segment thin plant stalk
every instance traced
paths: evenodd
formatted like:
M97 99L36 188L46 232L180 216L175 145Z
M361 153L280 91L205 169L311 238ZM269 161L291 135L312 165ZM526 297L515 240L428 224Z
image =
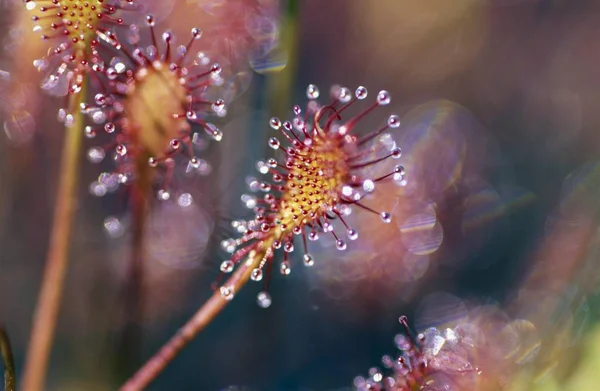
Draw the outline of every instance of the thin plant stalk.
M143 390L158 376L183 348L219 314L231 300L224 297L218 289L214 294L207 300L186 324L178 330L176 334L122 386L119 391L134 391ZM288 48L288 62L285 71L278 75L270 86L270 94L276 98L271 101L285 102L289 97L295 70L294 64L296 59L296 20L298 5L297 0L288 0L285 18L283 22L282 44ZM250 278L253 269L257 267L262 259L261 255L251 254L231 276L224 285L236 293L243 287ZM272 108L276 111L283 110L280 106Z
M77 194L84 121L80 109L80 105L85 98L85 80L79 94L71 95L69 102L69 107L73 117L72 125L65 128L65 135L61 160L59 181L47 258L40 293L34 314L32 330L24 368L23 391L43 391L47 369L61 303L63 290L68 263L68 254L73 222L77 204Z
M299 3L297 0L288 0L286 5L284 25L281 34L281 41L282 45L287 51L287 57L286 66L280 71L269 76L269 93L270 113L275 116L285 116L290 106L291 91L295 81L297 62L297 39L298 35L297 30L297 14Z
M145 299L144 295L145 289L144 267L145 251L145 237L147 221L147 216L149 212L149 197L152 191L151 182L152 173L147 163L149 156L144 156L136 161L136 167L137 179L132 188L131 198L132 212L132 245L129 263L129 269L123 296L121 299L123 303L124 329L118 344L116 361L118 372L127 371L127 375L139 365L139 354L142 337L142 325L144 314ZM122 382L127 377L118 379Z
M186 345L216 317L230 301L223 297L218 289L213 294L184 326L180 328L176 334L120 388L120 391L133 391L142 390L150 384L166 367ZM258 266L262 257L251 257L241 265L228 280L225 285L232 288L233 292L238 292L245 284L249 279L253 269Z
M16 381L14 361L10 342L7 334L4 328L0 325L0 355L1 355L5 370L4 371L4 391L16 391Z

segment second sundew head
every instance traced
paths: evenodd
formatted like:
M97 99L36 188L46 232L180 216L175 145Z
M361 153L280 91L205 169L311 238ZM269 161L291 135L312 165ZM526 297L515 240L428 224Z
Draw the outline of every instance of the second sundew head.
M233 225L243 236L237 239L229 239L222 242L222 247L233 256L221 264L221 272L228 273L233 271L236 265L248 257L258 260L250 277L256 281L263 280L263 269L270 270L276 250L283 249L283 259L279 267L281 274L288 275L291 271L289 256L299 244L304 249L303 262L305 266L313 266L314 260L308 249L307 239L311 241L317 240L320 234L333 236L338 250L345 250L347 246L345 236L350 240L358 239L358 231L347 224L345 217L353 206L377 214L385 224L391 221L390 213L376 211L363 202L363 198L374 191L377 182L388 180L404 180L404 169L399 165L387 174L372 178L367 175L365 168L379 163L389 158L400 158L401 152L397 146L386 149L382 143L370 142L390 128L397 128L401 124L397 115L390 115L383 126L360 138L352 132L362 118L377 108L389 104L391 95L386 91L380 91L373 103L352 118L342 121L344 111L368 95L366 88L358 87L353 95L347 88L336 86L332 89L333 102L326 106L318 106L319 89L311 84L306 91L310 100L304 113L298 106L294 107L295 116L292 121L283 122L275 117L270 120L270 126L282 134L288 147L284 146L280 140L274 137L269 140L270 147L283 152L283 160L272 158L265 162L258 162L257 167L261 174L271 175L271 181L253 181L250 186L252 191L263 192L264 196L243 194L242 199L255 213L254 219L247 221L234 221ZM268 277L265 281L265 290L259 294L258 305L268 307L272 301L267 291ZM233 298L232 288L225 286L220 290L225 298ZM334 229L333 220L339 220L342 225ZM344 236L339 230L346 230Z
M404 334L398 334L394 339L397 349L401 352L396 357L388 355L382 357L383 370L377 367L369 368L369 377L357 376L354 380L355 391L411 391L416 390L431 391L454 390L481 390L489 388L479 388L483 379L481 367L482 360L478 351L484 349L484 345L479 345L481 339L479 330L473 326L459 326L439 330L432 327L414 336L408 325L406 316L401 316L399 320L404 330Z
M209 173L209 164L197 156L198 149L206 143L201 134L195 131L191 124L200 125L211 140L220 141L223 133L213 124L206 121L210 115L221 117L227 113L223 99L210 100L206 96L213 83L219 82L221 67L217 64L207 65L197 62L196 57L192 52L193 43L202 37L201 29L193 28L188 43L174 48L175 38L171 32L163 32L160 43L154 32L154 18L149 14L146 22L151 42L149 46L139 46L139 35L130 46L121 42L115 34L108 32L98 35L102 42L116 51L116 55L108 60L95 65L94 69L103 86L103 91L95 95L95 105L86 105L83 109L95 125L86 127L86 134L90 139L99 136L110 139L108 143L88 149L88 159L94 163L100 163L107 154L112 154L118 168L112 173L103 173L90 189L94 195L104 195L104 182L127 184L148 168L159 180L158 199L164 201L171 199L171 191L176 167L180 162L187 173L197 172L201 174ZM135 26L130 30L139 33L139 27Z
M123 107L126 114L123 118L123 127L126 132L137 135L139 144L144 148L149 157L162 155L171 140L177 140L181 134L189 134L191 127L185 116L181 117L170 115L181 112L181 108L186 106L188 96L185 87L180 82L178 75L170 70L167 64L162 61L158 60L136 70L128 83L123 102Z
M97 34L105 31L112 26L123 24L123 19L116 14L122 9L133 10L137 8L134 0L25 0L26 9L33 13L34 31L41 33L41 39L51 42L47 56L33 63L39 70L44 70L52 66L52 62L58 61L58 65L54 64L57 68L50 76L48 84L58 83L59 78L69 75L69 93L77 93L81 90L84 74L89 70L88 66L96 61Z

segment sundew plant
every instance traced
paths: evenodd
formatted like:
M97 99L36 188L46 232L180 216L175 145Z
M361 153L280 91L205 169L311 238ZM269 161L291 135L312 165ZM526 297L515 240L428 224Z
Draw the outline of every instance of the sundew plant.
M600 34L600 10L594 2L527 0L383 0L379 1L253 0L0 0L0 275L0 359L5 391L99 390L330 391L596 391L598 378L598 264L600 193L598 123L600 52L591 44Z

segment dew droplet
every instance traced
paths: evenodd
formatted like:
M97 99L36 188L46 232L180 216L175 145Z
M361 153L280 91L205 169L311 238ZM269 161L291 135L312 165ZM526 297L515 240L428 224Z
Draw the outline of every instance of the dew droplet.
M275 137L271 137L268 143L271 148L275 150L279 149L280 145L280 141L276 138Z
M101 197L105 195L106 195L107 191L106 186L96 181L94 181L89 185L89 189L90 193L91 194L97 197Z
M267 308L271 306L272 300L270 295L268 292L262 291L264 292L260 292L257 296L257 304L262 308Z
M260 160L256 162L256 168L259 173L263 174L263 175L268 173L269 171L269 165L263 161L261 160Z
M284 246L284 251L288 253L290 253L294 251L294 247L293 242L286 242Z
M105 104L106 102L106 96L103 94L99 93L95 95L94 100L96 104L101 106Z
M105 152L103 148L99 147L91 147L87 152L87 156L88 160L92 163L100 163L105 157Z
M347 229L347 235L350 240L356 240L358 237L358 232L354 229L351 228Z
M395 174L405 175L405 170L404 166L400 165L396 165L398 166L395 166L394 171Z
M74 117L72 114L68 114L65 118L64 123L65 127L69 127L69 128L73 126L75 119L74 121Z
M396 147L392 149L391 154L392 158L397 159L401 157L402 155L401 149L398 147Z
M202 30L198 28L192 28L191 33L192 37L196 40L200 39L202 35Z
M106 120L106 115L103 111L96 109L97 110L93 110L91 116L93 122L97 124L100 124L105 122Z
M347 247L346 242L340 239L336 240L336 248L341 251L345 250Z
M198 169L200 166L200 162L198 158L196 157L192 157L189 162L189 163L193 168Z
M356 89L355 94L356 98L361 100L366 98L368 94L368 91L364 86L360 86Z
M282 261L280 265L280 272L281 274L286 276L290 274L291 273L291 269L290 265L288 261Z
M221 141L223 136L223 134L221 130L217 128L214 124L210 123L206 123L205 130L206 133L216 141Z
M362 186L364 191L368 193L370 193L374 191L375 189L375 184L372 180L368 179L364 181Z
M234 252L236 247L236 243L235 239L233 239L229 238L229 239L222 240L220 244L222 249L227 252L229 253L233 253Z
M158 191L157 194L158 199L162 201L166 201L170 199L170 193L166 190L162 189Z
M392 128L398 128L400 125L401 124L400 119L398 115L390 115L387 122L389 127Z
M234 262L230 260L226 260L221 263L220 268L221 272L226 273L230 273L233 271L234 267Z
M261 269L260 268L256 268L252 270L251 275L251 279L254 281L261 281L263 277L263 273Z
M386 105L390 103L391 101L391 96L389 92L384 90L383 90L379 92L377 96L377 103L380 105Z
M306 267L310 267L314 265L314 260L313 256L307 253L305 255L304 253L303 260L304 264Z
M272 129L276 130L280 129L281 126L281 122L279 118L275 117L274 117L270 119L269 124Z
M337 98L341 103L345 103L349 102L352 98L352 95L349 89L345 87L341 87L337 92Z
M177 200L178 205L184 208L189 207L193 202L193 198L191 194L189 193L182 193L178 198L178 202Z
M116 147L116 153L120 156L125 156L127 153L127 147L123 144L121 144Z
M390 223L391 221L391 214L387 212L381 212L380 214L381 220L385 223Z
M220 291L222 298L229 301L233 299L234 297L234 290L232 287L228 287L222 286L221 288L220 286Z
M150 14L146 16L146 21L147 25L152 27L153 26L155 25L155 19L153 15Z
M217 99L211 106L212 110L220 116L222 117L226 111L226 105L224 100L222 99Z
M316 99L318 98L320 93L318 88L317 86L313 84L309 84L307 88L306 93L308 99Z
M115 131L115 124L111 122L105 124L104 129L107 133L111 134L112 133Z
M84 129L85 136L90 139L95 137L96 135L96 131L90 126L86 126Z
M257 205L257 198L254 196L246 194L243 194L240 198L242 202L245 206L246 208L251 209L255 208Z
M104 221L104 227L109 236L113 237L113 238L121 236L124 232L124 229L121 223L118 218L112 216L108 216Z

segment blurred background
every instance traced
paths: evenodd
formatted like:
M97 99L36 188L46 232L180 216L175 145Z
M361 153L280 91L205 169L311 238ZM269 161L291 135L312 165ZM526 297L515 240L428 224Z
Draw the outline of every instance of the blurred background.
M272 135L269 117L292 118L292 104L304 105L307 84L319 85L324 100L331 85L366 86L373 97L381 88L391 92L392 103L361 122L360 133L379 127L393 111L403 123L390 134L402 149L407 183L381 186L373 203L393 213L393 224L385 225L367 213L354 213L350 219L362 237L342 253L326 238L310 246L317 263L309 270L297 258L290 276L273 275L270 286L273 303L266 311L255 305L260 285L249 283L207 329L197 336L148 389L152 390L307 391L352 389L355 377L380 364L382 354L397 354L393 336L402 331L397 318L406 314L413 330L480 322L483 317L498 332L491 349L498 349L495 364L505 369L499 382L505 390L520 381L526 389L570 389L587 356L582 353L599 318L598 271L600 236L600 2L593 0L327 0L170 0L148 4L160 20L156 30L170 29L186 39L192 26L204 29L199 50L223 66L226 82L218 93L228 101L227 117L219 119L224 141L211 144L202 157L212 166L201 175L182 180L181 189L194 197L191 205L175 196L171 202L154 203L147 223L146 308L140 327L140 344L125 363L119 363L115 345L123 326L118 314L129 251L129 208L118 191L98 198L98 174L110 168L110 162L94 165L82 158L80 190L67 284L50 366L47 390L113 390L150 356L209 298L220 264L227 256L218 243L233 233L230 219L250 217L239 198L258 175L254 161L273 156L266 142ZM0 114L4 128L0 136L0 319L10 333L17 366L21 371L48 244L64 128L54 119L62 101L40 88L45 76L30 65L45 51L20 0L0 0ZM598 373L589 372L588 383L597 385ZM575 389L593 391L583 379Z

